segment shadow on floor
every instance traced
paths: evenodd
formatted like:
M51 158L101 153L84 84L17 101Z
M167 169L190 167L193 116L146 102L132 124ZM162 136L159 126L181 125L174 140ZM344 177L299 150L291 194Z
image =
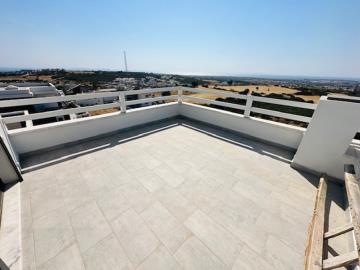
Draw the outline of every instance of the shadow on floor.
M244 136L238 133L223 129L219 127L210 125L204 123L181 117L177 117L160 121L136 127L97 137L75 142L50 149L42 150L36 153L28 154L25 156L21 156L21 164L23 172L26 172L53 165L57 163L72 159L79 156L93 153L97 151L124 143L159 132L164 130L173 128L180 125L202 133L217 139L219 139L235 145L241 147L254 151L262 155L265 155L280 161L290 164L293 157L294 153L288 150L256 140Z

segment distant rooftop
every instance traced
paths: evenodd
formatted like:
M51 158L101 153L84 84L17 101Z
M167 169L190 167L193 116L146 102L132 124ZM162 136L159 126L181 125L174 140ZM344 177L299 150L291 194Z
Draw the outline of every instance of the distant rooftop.
M50 83L34 82L35 83L29 82L25 82L23 83L0 83L0 100L9 99L15 99L28 98L39 97L54 96L59 95L59 93L55 86Z

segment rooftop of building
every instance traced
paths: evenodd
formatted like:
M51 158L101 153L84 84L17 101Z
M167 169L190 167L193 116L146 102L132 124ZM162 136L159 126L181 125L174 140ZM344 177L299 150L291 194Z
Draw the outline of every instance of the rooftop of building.
M54 85L50 83L38 82L17 82L19 83L13 82L15 83L0 83L0 100L20 99L25 98L43 97L50 96L55 96L60 94Z
M309 225L312 221L320 176L309 164L334 175L334 181L329 183L326 205L326 219L325 228L328 232L350 221L343 182L336 178L339 168L333 165L345 161L343 155L329 155L341 146L345 151L353 140L333 143L338 137L357 128L350 118L340 136L336 133L330 138L321 137L321 144L314 135L318 133L316 121L324 115L329 116L328 106L343 106L344 101L330 100L320 104L313 119L300 118L311 123L307 129L282 124L184 102L180 95L145 99L141 102L175 99L175 102L128 110L126 106L140 101L121 101L124 95L134 91L80 95L82 99L91 97L119 95L119 102L113 103L121 108L120 112L33 127L5 131L9 153L21 169L23 181L11 185L4 195L3 219L0 232L0 252L13 269L287 269L304 269L304 252L307 246ZM353 236L349 234L329 240L325 257L334 257L351 251L348 240ZM3 119L7 123L35 119L41 116L48 116L50 112L23 116L15 116ZM336 148L316 152L309 149L314 137L319 147L329 139ZM325 132L334 125L330 123L320 127ZM318 161L324 154L328 156L326 164ZM53 98L42 98L39 102L55 102ZM66 110L79 112L87 107ZM292 106L311 106L289 102ZM60 100L79 97L66 97L55 97ZM156 90L141 90L146 94ZM13 101L21 105L28 101ZM20 244L13 246L20 237Z

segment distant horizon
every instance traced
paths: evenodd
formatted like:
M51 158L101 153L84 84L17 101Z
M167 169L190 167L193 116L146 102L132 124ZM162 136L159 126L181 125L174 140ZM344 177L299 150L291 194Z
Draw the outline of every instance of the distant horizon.
M129 70L127 72L151 73L155 74L174 75L186 76L203 77L228 77L249 78L270 79L277 80L275 79L284 80L297 80L301 79L310 80L317 80L315 79L324 80L349 80L360 81L360 77L350 77L328 76L306 75L266 74L256 74L252 73L236 74L226 73L228 74L190 74L184 73L162 72L149 71L135 70ZM8 72L24 70L34 70L57 69L63 69L67 71L94 71L117 72L125 72L124 70L118 69L91 68L73 68L51 67L45 67L41 68L37 67L0 67L0 72Z
M58 1L35 0L31 1L12 0L3 2L0 11L0 36L5 37L0 50L1 67L62 67L66 69L107 70L123 70L125 65L123 52L126 51L128 69L135 71L190 75L249 76L288 76L330 78L360 78L360 0L341 1L337 0L298 1L278 0L271 1L263 0L223 0L174 1L152 0L118 1L114 0L102 1L68 0Z

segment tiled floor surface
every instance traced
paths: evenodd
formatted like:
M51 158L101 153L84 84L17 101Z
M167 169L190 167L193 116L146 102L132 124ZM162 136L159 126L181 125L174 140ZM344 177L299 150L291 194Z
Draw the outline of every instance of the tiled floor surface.
M293 154L281 149L241 137L236 134L187 120L174 119L94 140L28 157L23 162L24 167L33 169L25 173L21 188L22 230L23 259L24 269L94 270L123 269L250 269L303 269L303 258L308 227L316 193L317 178L292 169L289 164Z

